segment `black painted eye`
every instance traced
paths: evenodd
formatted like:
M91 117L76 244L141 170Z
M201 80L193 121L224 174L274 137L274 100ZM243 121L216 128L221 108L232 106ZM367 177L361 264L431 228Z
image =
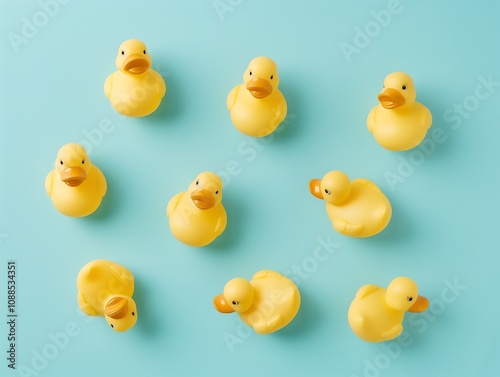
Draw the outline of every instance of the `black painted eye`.
M218 189L215 193L217 195L219 193Z
M251 72L250 70L249 75L252 76L252 71Z
M130 313L133 315L131 316L135 316L135 312Z
M407 86L405 85L403 85L402 88L404 90L406 90Z
M410 303L413 299L413 297L407 297L407 299Z
M235 300L234 301L233 299L232 304L236 306L237 304L238 306L239 302Z
M327 189L325 189L324 192L328 195L332 194L330 193L332 192Z
M85 162L84 158L83 160L82 158L82 164L86 163Z
M125 55L125 53L122 49L121 54L124 55Z
M110 324L111 328L114 328L114 325L112 324Z
M274 75L271 75L270 77L271 81L274 77Z
M146 50L143 50L143 54L145 55L146 54Z
M60 159L60 164L63 165L63 161L61 160Z
M199 184L199 180L197 180L195 184L198 186Z

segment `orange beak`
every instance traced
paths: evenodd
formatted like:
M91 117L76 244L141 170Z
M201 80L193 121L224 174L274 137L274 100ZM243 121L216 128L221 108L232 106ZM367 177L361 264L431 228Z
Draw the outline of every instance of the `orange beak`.
M309 189L312 195L313 195L317 198L323 200L324 198L321 191L321 180L319 179L312 179L309 183Z
M67 168L62 171L60 176L62 181L68 185L68 186L75 187L79 186L80 184L84 182L87 177L85 170L79 167L69 167L71 168Z
M415 302L408 310L408 312L417 313L423 312L423 311L427 310L427 309L429 305L429 301L426 297L422 296L417 296L417 300Z
M127 72L133 74L139 74L143 73L147 70L149 69L150 65L149 61L140 55L138 54L133 54L126 58L126 59L123 65L123 69Z
M215 199L212 193L205 189L197 189L191 193L191 198L196 207L202 210L204 210L212 208L215 204Z
M214 307L220 312L226 314L233 313L234 309L228 305L222 293L221 295L216 296L213 301Z
M387 88L378 95L378 99L383 107L387 109L393 109L401 106L405 104L405 99L401 93L395 89L391 88Z
M251 95L256 98L258 99L262 99L268 96L272 93L273 89L271 85L267 80L259 78L257 78L249 81L246 86L247 90L249 90Z

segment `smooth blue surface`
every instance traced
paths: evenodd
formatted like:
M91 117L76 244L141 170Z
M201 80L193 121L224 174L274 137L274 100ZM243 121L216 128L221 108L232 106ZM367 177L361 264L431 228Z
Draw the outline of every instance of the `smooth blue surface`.
M10 370L4 357L0 358L0 376L124 376L147 375L186 376L230 375L249 376L491 376L500 374L499 358L498 247L498 165L500 158L498 116L500 97L499 2L413 1L282 1L248 0L139 2L105 1L70 1L44 11L40 1L2 1L0 12L0 125L0 323L0 355L7 352L7 260L17 260L18 280L17 371ZM243 325L237 316L216 313L211 301L229 279L238 276L249 278L259 269L275 269L297 280L303 303L295 320L284 330L263 337ZM330 225L323 203L308 194L308 181L332 170L342 170L352 178L368 177L384 191L393 205L393 219L384 232L367 240L339 236ZM367 283L386 285L399 274L412 277L432 303L426 315L406 315L404 338L382 344L364 343L351 332L347 322L347 309L358 288ZM395 154L378 146L364 123L387 74L398 69L413 75L419 101L428 106L435 118L424 149ZM258 55L268 55L278 63L282 90L288 102L288 118L277 134L258 140L243 136L232 125L224 103L229 90L239 83L249 60ZM129 333L116 333L109 329L103 319L81 316L76 303L76 275L85 262L104 257L127 266L135 274L139 322ZM132 37L146 41L156 69L164 76L168 91L159 110L145 119L124 118L115 113L103 93L103 81L114 69L115 54L120 43ZM184 190L199 172L208 170L219 172L225 180L224 201L229 220L225 233L210 246L198 250L178 243L170 233L164 207L173 195ZM67 218L56 211L44 190L44 178L51 169L59 147L68 142L82 142L107 178L109 190L99 211L86 219ZM107 134L99 130L100 124L112 122ZM17 46L11 32L26 40ZM28 30L27 22L38 22L37 30ZM357 50L349 56L347 43ZM363 39L357 30L373 35Z

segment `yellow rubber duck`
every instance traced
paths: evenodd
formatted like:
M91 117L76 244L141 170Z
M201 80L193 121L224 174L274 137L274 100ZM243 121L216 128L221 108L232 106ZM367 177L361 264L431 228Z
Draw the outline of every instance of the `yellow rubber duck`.
M130 270L120 265L108 260L95 260L86 264L80 271L77 278L78 300L78 304L81 310L86 314L90 316L103 316L112 329L119 332L128 330L134 326L138 317L136 304L132 297L134 290L134 278Z
M71 143L63 146L58 152L55 164L55 169L48 174L45 181L46 192L51 198L55 208L65 215L73 217L82 217L92 214L99 206L107 190L107 185L105 177L98 167L92 164L84 148L80 144Z
M408 74L401 72L395 72L388 75L384 81L384 89L378 96L380 104L372 109L367 118L367 125L370 132L372 132L377 142L382 146L387 149L395 151L404 151L415 147L421 143L432 123L432 116L429 110L423 105L416 101L416 92L412 78Z
M243 76L243 83L232 89L227 98L227 107L230 112L231 119L235 127L241 132L249 136L256 137L261 137L266 136L273 132L285 118L287 113L287 104L282 92L278 89L279 81L279 77L276 64L272 59L265 57L257 57L251 61Z
M227 217L225 209L222 203L222 181L220 177L214 173L210 172L202 172L190 185L187 191L176 194L168 203L166 211L172 233L178 240L188 245L198 247L204 246L210 243L224 231L227 223Z
M387 289L371 284L366 285L360 288L350 306L348 312L348 321L353 332L363 340L371 342L379 342L393 339L400 335L403 329L402 322L404 317L404 313L408 311L416 313L425 311L429 304L428 299L418 295L418 288L415 282L407 277L398 277L391 282Z
M236 278L229 281L224 288L224 293L219 295L214 298L214 305L217 310L222 313L228 313L237 312L242 320L260 334L265 334L274 332L282 328L292 321L299 309L300 305L300 294L298 288L291 280L275 271L269 270L263 270L254 274L253 278L250 282L242 278Z
M368 237L376 234L380 232L386 227L390 220L392 213L392 209L389 201L383 193L374 183L367 179L363 178L358 178L351 181L345 173L338 171L331 171L325 175L322 179L314 179L310 181L309 186L310 191L315 197L326 200L326 208L334 229L342 234L355 237Z
M154 112L159 106L166 91L166 85L161 75L151 68L151 58L145 44L138 40L132 39L122 43L119 48L116 60L117 71L108 76L104 85L104 91L106 96L111 102L116 111L123 115L133 117L139 117L146 116Z

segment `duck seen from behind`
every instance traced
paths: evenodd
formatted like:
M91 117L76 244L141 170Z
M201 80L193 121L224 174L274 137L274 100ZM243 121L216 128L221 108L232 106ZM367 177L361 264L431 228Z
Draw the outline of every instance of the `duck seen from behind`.
M112 329L119 332L128 330L134 326L138 317L136 304L132 297L134 290L134 278L130 270L120 265L108 260L94 260L84 265L77 276L78 304L81 310L86 314L90 316L103 316Z

